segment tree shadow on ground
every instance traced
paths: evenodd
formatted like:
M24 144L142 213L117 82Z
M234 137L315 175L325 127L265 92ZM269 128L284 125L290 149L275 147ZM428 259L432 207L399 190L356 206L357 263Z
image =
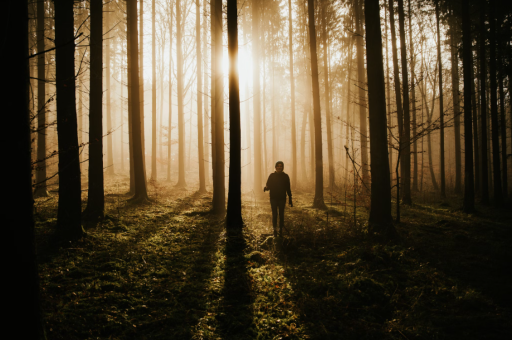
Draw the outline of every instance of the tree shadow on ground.
M217 250L219 236L223 228L222 224L210 220L210 216L203 213L209 206L208 202L197 199L196 194L178 199L175 204L168 206L158 204L146 205L140 209L135 206L125 207L118 222L114 219L101 227L90 230L90 234L81 244L71 248L58 250L42 264L43 310L53 339L115 338L132 339L186 339L192 337L193 328L206 309L204 296L209 278L215 265L214 255Z
M225 262L225 272L223 294L223 299L221 303L217 317L219 324L219 329L223 339L254 339L256 335L251 333L252 328L253 314L252 305L253 301L250 275L247 270L247 260L244 256L248 246L242 230L231 231L226 233Z

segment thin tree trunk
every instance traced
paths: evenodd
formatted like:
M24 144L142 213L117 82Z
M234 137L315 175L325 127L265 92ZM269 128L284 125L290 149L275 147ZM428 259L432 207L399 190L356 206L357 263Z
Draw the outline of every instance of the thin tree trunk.
M487 73L486 69L485 32L486 34L485 25L485 0L480 0L480 56L479 54L480 62L480 100L481 104L480 115L481 122L480 126L481 134L480 138L481 170L481 202L486 205L489 204L489 188L488 167L487 144L488 146L487 137L487 112L486 89L486 85Z
M199 174L199 193L205 193L206 191L205 181L204 160L204 153L203 149L204 145L203 139L202 102L202 64L201 41L201 30L200 11L201 9L200 4L200 0L196 0L196 50L197 72L197 106L198 150Z
M399 151L404 147L402 138L404 129L403 126L403 114L402 99L401 94L399 72L397 51L396 40L395 22L394 15L394 5L393 0L389 0L390 24L391 36L392 48L393 68L393 72L395 93L397 112L397 117L399 132L398 139L399 143ZM402 161L401 168L401 177L404 178L404 164ZM396 178L397 184L401 179ZM400 161L398 158L396 162ZM397 196L400 194L398 192Z
M134 188L134 194L133 201L142 202L148 199L145 173L144 166L144 160L141 111L140 99L139 68L139 53L137 23L137 0L127 0L127 14L128 52L130 56L128 68L130 70L130 77L128 81L129 92L128 97L132 112L130 119L132 128L131 134L133 150Z
M502 187L503 199L506 200L508 198L507 157L506 129L505 108L505 103L504 86L503 82L505 74L503 70L504 69L503 60L502 46L503 42L499 40L498 45L498 55L497 59L498 65L497 64L498 72L498 87L499 91L500 113L501 146L501 150L502 174L502 181L503 189ZM501 24L499 24L499 35L503 35ZM498 24L502 22L502 17L501 20L498 20Z
M177 70L176 74L177 76L177 90L178 112L178 133L179 137L178 146L178 152L179 156L178 165L178 180L176 187L182 188L186 187L185 170L185 136L184 107L183 68L182 36L183 20L183 16L181 8L181 0L176 0L176 25L177 29L176 46Z
M437 52L438 60L439 82L439 100L440 122L440 181L441 197L446 198L445 181L445 161L444 132L444 114L443 91L443 81L442 72L443 68L442 64L441 47L439 17L439 0L436 0L436 17L437 39ZM405 126L405 120L404 123Z
M402 198L404 204L412 204L411 191L411 167L410 154L411 156L410 147L410 111L409 88L409 84L407 64L406 37L405 36L405 18L403 0L398 0L399 21L402 71L403 103L403 149L401 149L402 157L402 161L403 177L401 185L403 194Z
M322 19L323 23L322 28L322 34L324 51L323 52L324 74L325 96L326 104L325 108L326 114L327 145L328 147L329 175L329 188L332 190L335 186L335 175L334 168L333 147L332 137L331 114L331 103L329 83L328 56L328 40L326 24L326 15L325 8L327 5L325 1L322 5Z
M289 27L289 48L290 70L291 96L291 122L292 124L291 129L292 129L291 133L292 159L292 170L291 177L292 175L291 183L292 189L295 189L297 184L297 151L296 144L297 140L296 135L296 128L295 105L295 83L294 76L293 53L293 41L292 37L293 33L292 26L292 9L291 0L288 0L289 18L288 17Z
M145 144L145 123L144 119L145 115L144 104L145 104L144 79L144 40L143 17L144 11L143 9L145 0L139 0L140 8L140 18L139 22L140 26L139 35L140 40L139 49L139 59L140 57L139 70L140 77L139 84L140 85L139 92L140 90L139 97L140 112L141 120L141 125L142 147L142 151L144 155L146 151ZM143 161L144 176L146 179L146 167L145 158L144 156Z
M409 44L411 61L410 65L411 69L411 93L412 115L412 135L414 139L413 144L413 160L414 168L412 178L412 190L418 192L418 166L417 133L417 117L416 98L415 67L416 59L413 40L412 27L412 21L411 0L408 0L409 30L409 34L410 42Z
M501 206L503 203L503 194L500 159L500 149L499 140L500 128L498 124L498 107L497 90L498 86L497 81L496 58L496 0L490 0L489 14L490 30L490 64L489 62L490 70L490 85L491 107L492 139L493 172L494 196L495 205Z
M156 11L155 0L152 0L152 138L151 161L151 180L156 182L157 178L157 174L156 157L157 153L156 136L157 105L156 92L156 50L155 21Z
M459 76L458 63L457 48L459 39L457 33L455 32L456 26L456 22L453 13L450 15L451 19L450 31L451 49L451 60L452 68L451 72L452 80L453 107L454 123L455 153L455 176L456 174L455 183L455 193L459 195L462 191L461 147L460 132L460 110L459 87Z
M261 192L262 190L262 158L261 137L262 133L261 128L261 96L260 73L260 51L261 47L260 38L260 6L252 6L252 37L253 43L252 48L253 70L253 104L254 126L254 193L258 196L262 196Z
M472 83L471 84L472 88L471 92L472 96L472 114L473 136L474 164L474 185L475 193L480 193L480 181L481 177L480 172L480 153L479 144L478 121L478 110L479 106L477 100L480 96L477 96L475 83L475 76L474 67L470 67ZM476 82L478 86L478 79L476 79Z
M228 52L229 56L229 107L230 129L230 155L229 178L229 185L226 224L227 229L241 231L243 224L241 209L241 141L240 116L239 81L238 70L238 47L237 0L228 0L227 7Z
M110 65L111 61L111 50L110 46L111 44L110 40L106 40L105 62L106 64L105 72L106 88L106 112L107 134L107 158L106 173L111 176L115 173L114 169L113 152L112 129L111 101L111 69ZM111 29L110 24L110 13L107 6L105 17L105 24L107 33Z
M312 80L314 111L315 144L315 195L313 205L313 207L320 209L326 209L323 196L323 159L321 121L320 94L319 87L316 37L314 9L314 0L308 0L308 10L310 45L311 60Z
M46 162L45 158L46 156L46 106L45 75L45 54L41 52L45 50L44 34L45 32L45 11L44 7L46 2L42 0L37 2L37 53L41 53L37 57L37 79L38 77L37 86L38 91L37 96L38 100L37 109L38 124L37 133L37 154L36 187L34 193L34 198L41 197L47 197L48 195L46 179L47 175Z
M74 38L73 1L55 0L55 46L62 46L57 49L55 54L56 68L57 121L59 157L58 169L59 173L59 197L57 219L57 231L62 239L67 240L79 239L83 235L81 224L81 182L80 173L75 92L75 67L74 63L75 43L69 44Z
M102 134L103 108L102 102L103 88L103 67L102 63L103 47L103 5L102 0L90 0L90 10L91 14L90 19L90 62L89 127L89 165L88 198L87 207L84 212L85 217L93 221L97 221L102 219L104 215L104 186L103 163L103 138Z
M209 138L210 134L210 129L208 109L208 84L207 80L208 78L207 67L204 67L203 78L204 114L204 126L203 135L205 140L204 144L208 145L211 143ZM204 59L207 60L208 55L207 48L207 37L206 33L207 29L207 17L204 13L203 18L203 28L202 35ZM205 166L205 186L210 184L209 166ZM204 157L206 163L210 163L210 149L208 146L203 150L205 150ZM206 11L207 1L203 0L203 11Z
M472 50L471 27L469 9L469 0L464 0L462 3L462 18L463 40L463 61L464 83L464 133L465 155L464 199L463 208L464 212L469 213L474 212L474 190L473 173L472 130L472 116L471 112L472 106L471 99L471 95L473 84L472 71L473 67L472 54Z
M173 67L172 58L173 52L172 54L173 30L173 7L171 2L170 7L170 18L169 22L170 38L169 61L169 106L168 129L168 135L167 142L168 140L167 171L167 181L171 181L171 167L172 161L171 157L172 145L172 98L173 94L172 89L173 88L172 83L172 75Z
M369 219L369 232L391 237L396 235L393 225L391 213L391 190L388 159L386 143L387 139L386 105L382 47L382 40L380 24L380 9L378 0L365 0L366 43L367 55L367 71L368 79L373 79L368 84L368 95L370 123L370 147L372 179L371 184L371 207Z
M224 142L224 114L223 75L222 68L223 52L222 35L223 31L222 14L222 0L211 0L215 2L212 13L212 23L213 29L212 43L215 47L215 64L212 72L215 82L215 95L212 99L215 110L214 109L215 119L214 126L215 132L214 136L215 150L214 178L213 209L214 213L219 214L224 214L226 209L225 204L225 185Z
M363 0L359 0L355 5L356 27L356 44L357 60L359 96L358 104L359 106L359 117L360 127L359 125L360 135L362 176L363 182L367 188L369 180L367 140L368 135L366 105L367 105L366 98L366 94L364 88L366 84L364 61L364 51L363 28L363 20L361 11L362 11Z

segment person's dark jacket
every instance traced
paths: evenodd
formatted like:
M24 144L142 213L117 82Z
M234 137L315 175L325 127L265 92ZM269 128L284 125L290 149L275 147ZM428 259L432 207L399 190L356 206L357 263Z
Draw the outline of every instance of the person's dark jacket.
M290 185L290 180L289 175L283 172L279 173L275 172L270 174L267 181L266 186L269 191L270 189L270 199L286 200L286 193L290 198L292 197Z

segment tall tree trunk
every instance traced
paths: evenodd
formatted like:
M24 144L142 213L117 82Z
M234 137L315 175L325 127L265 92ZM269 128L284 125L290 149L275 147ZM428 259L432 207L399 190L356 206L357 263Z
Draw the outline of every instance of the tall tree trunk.
M308 17L309 25L310 47L311 59L312 81L314 112L315 144L315 195L313 205L313 207L320 209L326 209L323 196L323 157L322 142L321 119L320 96L319 87L316 37L315 21L314 10L314 0L308 0Z
M107 134L107 158L106 173L111 176L114 175L113 148L112 133L113 133L112 128L111 101L111 68L110 66L111 62L111 41L107 39L106 44L105 62L106 64L105 72L106 88L106 112ZM109 6L107 4L105 14L105 24L107 33L111 29L110 24L111 23L110 16Z
M291 177L292 175L291 183L292 189L295 189L297 184L297 150L296 145L297 141L296 134L296 128L295 105L295 83L294 76L293 53L293 41L292 37L293 33L292 26L292 9L291 0L288 0L288 12L289 16L288 20L289 38L289 49L290 71L291 95L291 124L292 122L291 130L292 128L291 134L292 142L291 140L292 160L292 170Z
M172 98L173 94L172 89L173 88L172 84L173 66L172 59L173 25L173 13L174 15L172 3L169 4L170 8L169 12L170 14L169 24L170 36L169 63L169 105L168 128L168 135L167 142L168 140L167 171L167 181L171 181L171 169L172 161L171 157L172 145L172 107L173 109L172 102Z
M238 68L238 46L237 7L237 0L228 0L227 7L228 54L229 54L229 106L230 128L230 154L229 177L229 185L226 224L227 230L236 230L241 231L243 224L241 209L241 140L240 117L239 83Z
M3 318L5 332L15 334L17 338L28 339L45 339L40 302L40 289L36 258L34 222L33 216L34 202L32 194L31 151L29 96L30 77L29 68L29 17L27 1L15 1L3 4L5 8L2 43L9 47L8 54L4 49L0 55L0 61L16 72L16 76L9 80L8 86L3 86L0 95L4 112L10 112L2 116L2 123L5 128L0 136L0 140L5 147L4 154L12 164L1 167L1 174L5 181L3 187L9 194L9 199L3 202L0 209L4 241L2 249L10 257L3 265L4 277L10 277L2 284L8 291L7 300L2 303L9 311ZM62 13L61 2L57 6L60 16L70 13ZM74 53L74 44L69 44L69 50ZM63 29L61 20L66 18L59 18L59 28ZM70 29L73 33L72 15ZM75 113L75 133L76 137L76 111ZM38 14L38 20L44 18ZM75 91L74 85L69 91Z
M148 199L145 173L144 166L144 158L143 145L141 108L139 94L140 96L139 71L139 53L137 23L137 0L127 0L127 24L129 61L128 68L130 71L128 82L129 93L128 94L128 100L132 110L131 119L132 132L131 134L133 150L134 188L134 194L133 201L142 202Z
M399 21L400 33L401 58L402 70L403 103L403 149L401 149L402 157L403 180L401 184L403 194L402 198L404 204L412 204L411 191L411 184L410 137L410 111L409 88L409 84L407 64L406 37L405 36L405 18L403 0L398 0Z
M178 172L178 180L176 187L182 188L186 187L185 170L185 133L184 110L184 97L183 78L184 76L183 71L182 30L184 23L181 7L181 0L176 0L176 26L177 30L176 45L177 71L176 73L177 79L177 90L178 112L178 136L179 134L178 148L179 158L178 163L179 167Z
M74 35L73 2L62 0L55 0L55 46L62 46L57 49L55 54L56 66L57 124L59 156L58 170L59 174L59 197L57 219L57 231L62 239L68 240L79 239L83 235L81 224L81 185L78 142L75 91L75 66L74 58L75 50Z
M380 24L380 9L378 0L365 0L366 43L367 55L367 78L373 80L368 83L368 95L370 123L370 147L372 180L371 185L371 207L369 219L369 232L389 237L397 234L393 226L391 212L391 190L387 149L387 131L385 89L382 48L382 40Z
M473 67L472 52L471 26L469 10L469 0L464 0L462 3L462 19L463 41L463 61L464 83L464 134L465 156L464 198L463 208L464 212L469 213L474 212L474 190L473 173L472 130L472 116L471 112L472 106L471 94L473 86L473 82L472 71Z
M322 28L322 34L324 51L323 52L324 74L325 95L326 105L325 109L326 115L327 144L328 148L329 174L329 187L331 191L335 185L335 176L334 167L333 150L331 118L331 103L329 83L328 56L328 37L326 25L326 9L327 3L324 1L322 5L322 19L323 23ZM366 116L365 119L366 122Z
M196 50L197 72L197 111L198 145L199 178L199 193L206 193L204 163L204 152L203 148L204 146L203 137L202 104L202 63L201 40L201 29L200 12L201 8L200 4L200 0L196 0Z
M451 71L452 83L453 107L454 122L455 154L455 193L459 195L462 191L461 147L460 132L460 110L459 87L459 76L458 63L457 48L459 39L456 31L456 22L452 11L450 15L450 31L451 61L452 67Z
M471 69L470 67L472 83L471 84L472 88L471 92L472 96L472 114L473 136L474 164L474 185L475 193L480 193L480 181L481 177L480 172L480 152L479 145L478 122L478 110L479 106L477 100L479 97L476 92L475 79L475 75L473 63ZM478 79L476 79L476 82L478 86Z
M139 99L141 122L142 149L144 156L146 151L145 144L145 123L144 119L145 115L144 104L145 104L144 77L144 29L143 25L144 3L145 0L139 0L140 10L139 23L140 27L139 34L140 42L139 47L139 56L140 60L139 67L139 72L140 76L139 83L140 87L139 88ZM146 168L145 157L143 157L143 162L144 176L146 179Z
M208 80L207 66L204 69L203 83L204 109L204 124L203 135L205 140L203 144L210 145L210 132L208 104L208 85L207 78ZM206 33L207 29L207 16L203 14L203 27L202 36L204 56L206 61L208 56L207 47L207 37ZM205 177L205 186L210 184L209 166L204 166ZM209 163L210 159L210 148L206 146L204 156L205 162ZM203 0L203 11L206 11L207 1Z
M408 0L409 30L409 34L410 42L409 44L411 61L410 65L411 69L411 93L412 115L412 135L414 139L413 144L413 160L414 168L412 178L412 190L418 192L418 169L417 130L416 94L415 71L415 67L416 59L413 40L412 25L412 21L411 0Z
M441 197L446 197L445 184L445 160L444 133L444 114L443 91L443 81L442 72L443 68L442 64L441 47L439 17L439 0L436 0L436 11L437 45L438 68L439 72L439 100L440 122L440 181ZM404 123L405 126L405 120Z
M498 54L497 58L498 66L497 64L498 72L498 87L499 91L500 113L501 151L502 172L503 198L506 199L508 198L507 157L506 125L505 112L504 78L505 77L503 61L503 41L500 40L498 43L497 49ZM501 14L498 21L499 25L498 37L503 34L501 26L501 23L503 19Z
M385 9L385 29L386 35L385 39L386 63L386 92L387 90L386 97L387 109L388 119L387 123L389 130L392 126L391 106L391 96L390 94L391 86L390 82L391 80L389 72L389 60L388 37L388 29L387 14L389 10L389 4ZM393 154L392 155L393 149L392 145L393 145L392 133L389 133L388 138L388 152L390 171L390 180L392 180Z
M395 96L397 111L397 117L399 132L398 140L399 142L399 150L403 152L404 144L404 139L402 138L404 129L403 125L403 112L399 73L397 50L396 41L397 40L395 27L394 10L394 0L389 0L390 24L391 36L392 48L393 70L394 86L395 92ZM403 171L405 171L404 166L402 161L401 168L401 173L402 181L405 176ZM397 162L400 162L400 158L398 158L397 157ZM395 181L400 182L399 177ZM398 157L403 153L400 152ZM397 196L400 194L398 192Z
M490 85L491 107L492 139L493 173L494 195L494 200L496 205L501 206L503 203L503 193L501 173L499 136L500 132L500 128L498 124L498 107L497 90L498 86L497 81L496 58L496 0L490 0L489 14L490 30L490 61L489 66L490 70Z
M488 176L487 135L487 112L486 89L487 70L486 69L486 48L485 9L485 0L480 0L480 38L479 42L480 46L479 52L480 64L480 101L481 105L480 114L481 121L480 126L481 133L480 137L481 173L481 202L484 204L489 204L489 180Z
M360 125L359 127L360 133L361 154L362 178L367 188L369 180L368 163L367 137L368 137L366 105L367 105L366 98L366 94L364 88L366 84L364 61L363 19L362 14L363 0L358 0L355 5L356 27L356 45L357 59L359 98L358 102L359 108L359 119Z
M260 68L260 51L261 47L260 38L261 35L260 30L260 6L254 5L257 3L253 2L252 11L252 39L253 79L253 105L254 127L254 193L260 197L262 196L261 192L263 187L262 182L262 158L261 137L262 133L261 128L261 99Z
M89 122L89 168L88 166L89 178L88 184L89 186L87 207L84 212L85 217L93 221L97 221L102 219L104 215L104 186L103 163L103 138L102 134L103 110L102 100L103 90L103 67L102 63L103 47L103 5L102 0L90 0L90 67Z
M37 130L37 154L36 187L34 193L34 197L47 197L48 195L46 179L47 175L46 162L46 110L45 75L45 53L42 53L45 49L44 37L45 29L45 0L37 1L37 53L41 53L37 56L37 79L38 77L37 86L38 91L37 94L38 101L37 108L38 125Z
M212 106L215 106L214 112L215 116L214 127L215 132L214 137L215 149L214 176L213 208L213 212L217 214L225 214L225 192L224 137L224 117L223 72L222 68L223 52L222 35L223 31L222 14L222 0L211 0L215 2L212 13L212 24L213 28L212 43L215 47L215 63L212 72L215 82L214 88L215 92L214 98L212 98Z
M156 92L156 51L155 20L156 8L155 4L155 0L152 0L152 138L151 161L151 180L156 182L157 178L157 172L156 157L157 153L156 136L157 105Z

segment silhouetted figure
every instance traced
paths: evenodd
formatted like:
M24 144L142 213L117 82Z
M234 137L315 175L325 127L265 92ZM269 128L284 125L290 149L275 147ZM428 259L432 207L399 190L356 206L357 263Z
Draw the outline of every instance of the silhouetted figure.
M293 207L291 190L290 187L290 180L289 175L283 172L284 164L282 161L277 161L275 165L276 171L269 176L265 187L264 192L268 190L270 191L270 200L272 211L272 219L273 223L274 237L277 237L277 226L278 208L279 210L279 224L280 230L279 234L282 238L282 231L284 224L284 210L286 202L286 194L288 194L290 207Z

